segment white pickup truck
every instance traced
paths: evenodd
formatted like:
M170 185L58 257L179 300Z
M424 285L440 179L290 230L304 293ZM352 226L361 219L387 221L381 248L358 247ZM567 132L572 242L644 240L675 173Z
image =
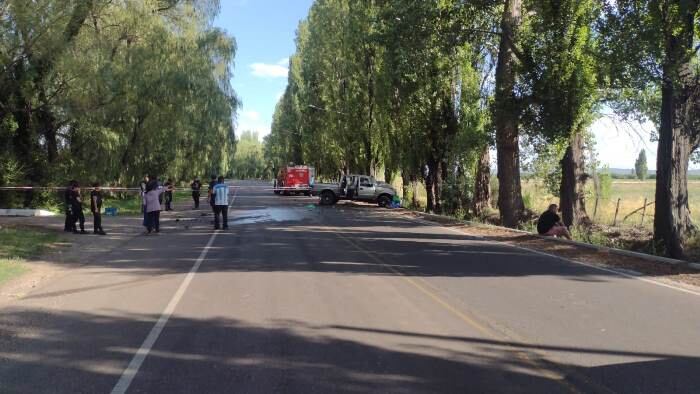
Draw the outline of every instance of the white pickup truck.
M376 203L381 207L389 207L396 193L395 189L388 183L376 181L374 177L366 175L344 175L338 183L315 183L311 188L311 194L315 196L320 196L320 205L332 205L336 203L340 200L352 200Z

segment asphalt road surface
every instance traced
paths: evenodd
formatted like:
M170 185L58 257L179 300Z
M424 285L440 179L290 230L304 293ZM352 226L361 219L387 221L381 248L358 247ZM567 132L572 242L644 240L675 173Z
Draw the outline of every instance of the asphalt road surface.
M344 206L318 207L312 198L275 196L261 183L237 182L230 214L230 231L213 232L206 209L189 213L181 222L167 222L162 235L136 237L114 250L41 286L21 300L0 308L0 393L510 393L608 392L633 393L700 393L700 295L469 237L440 226L402 218L377 208Z

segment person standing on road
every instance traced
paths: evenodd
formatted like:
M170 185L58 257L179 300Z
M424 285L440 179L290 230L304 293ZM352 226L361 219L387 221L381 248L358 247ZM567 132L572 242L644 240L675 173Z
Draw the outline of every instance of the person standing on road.
M106 235L102 227L101 213L102 209L102 202L103 198L101 190L99 183L93 183L93 189L90 194L91 198L91 211L93 215L93 234Z
M147 225L147 219L146 202L145 197L147 190L148 185L150 180L148 175L145 175L140 185L140 192L142 200L143 226L146 227Z
M72 220L72 229L73 233L77 234L78 232L76 225L76 222L79 222L80 230L80 234L87 234L84 228L85 222L85 217L83 213L83 209L82 202L80 194L80 188L78 183L74 181L73 185L73 189L71 202Z
M64 227L64 231L69 232L73 232L73 225L75 221L73 218L72 209L73 188L74 180L71 180L66 188L64 193L65 213L66 215Z
M192 196L194 204L194 209L199 209L200 199L200 192L202 184L198 178L195 178L191 184Z
M214 213L215 217L214 224L214 229L217 230L220 228L219 223L219 213L222 217L222 224L224 230L228 229L228 206L229 202L228 199L229 189L225 182L224 176L219 176L217 184L213 187L214 205Z
M147 191L145 195L146 209L148 215L146 228L149 235L153 231L159 234L159 226L160 212L162 209L160 203L160 197L167 189L159 185L157 181L154 180L158 178L152 178L153 180L147 185ZM173 190L171 186L170 191Z
M164 192L165 206L165 211L172 211L173 191L172 193L173 187L173 183L171 179L168 179L165 184L165 187L166 191Z
M537 226L537 230L540 235L558 237L562 237L571 240L571 236L566 226L562 223L558 213L558 206L555 204L551 204L548 210L543 213L538 220Z
M209 203L213 211L215 205L214 202L214 194L213 196L214 188L217 183L217 177L214 175L212 175L208 187L208 197Z

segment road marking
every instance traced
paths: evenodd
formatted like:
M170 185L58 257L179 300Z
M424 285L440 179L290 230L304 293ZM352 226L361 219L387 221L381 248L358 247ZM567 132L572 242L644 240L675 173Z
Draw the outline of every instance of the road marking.
M486 336L496 340L502 340L493 330L486 327L478 322L467 314L421 284L401 271L384 262L384 261L348 237L338 232L334 232L335 235L371 259L413 286L426 296L470 326ZM526 363L546 377L553 380L572 393L578 393L582 392L566 379L566 376L555 368L547 368L541 364L548 361L534 359L526 352L515 349L518 358ZM587 384L593 384L590 382L586 381Z
M597 270L614 274L623 277L637 280L651 284L667 288L695 296L700 296L700 292L692 290L679 286L662 282L637 275L630 274L613 268L609 268L574 260L537 250L498 241L489 240L480 236L468 234L460 230L455 229L431 222L418 219L414 221L426 225L437 226L463 236L467 236L476 238L482 241L503 245L508 247L538 255L549 257L568 263L583 266Z
M146 358L153 347L186 291L205 258L213 243L219 231L215 231L210 237L206 245L174 295L140 347L133 357L129 364L112 390L110 394L125 394ZM233 204L237 195L235 191L229 206Z

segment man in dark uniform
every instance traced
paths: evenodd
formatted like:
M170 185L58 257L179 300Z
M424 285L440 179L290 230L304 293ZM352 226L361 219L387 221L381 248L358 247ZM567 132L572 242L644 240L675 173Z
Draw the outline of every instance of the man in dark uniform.
M200 190L202 185L199 179L195 178L191 184L192 196L194 203L194 209L198 209L199 208L200 198Z
M80 195L80 188L78 183L74 181L73 186L73 190L71 203L72 219L72 229L73 233L78 233L76 225L76 222L79 222L80 230L80 234L87 234L84 228L85 220L82 203Z
M73 186L75 182L74 180L71 180L66 188L64 193L65 213L66 215L64 227L64 231L69 232L73 232L73 227L75 220L73 219L72 210Z
M94 234L107 235L102 228L101 222L102 198L102 194L99 183L93 183L93 189L90 194L91 198L91 211L93 215L93 224Z
M217 183L217 177L213 174L209 183L208 196L209 202L212 209L213 210L214 210L215 202L215 197L213 193L215 187Z
M168 179L164 185L166 190L164 193L165 205L165 211L172 211L173 191L172 193L173 187L173 183L171 179Z

